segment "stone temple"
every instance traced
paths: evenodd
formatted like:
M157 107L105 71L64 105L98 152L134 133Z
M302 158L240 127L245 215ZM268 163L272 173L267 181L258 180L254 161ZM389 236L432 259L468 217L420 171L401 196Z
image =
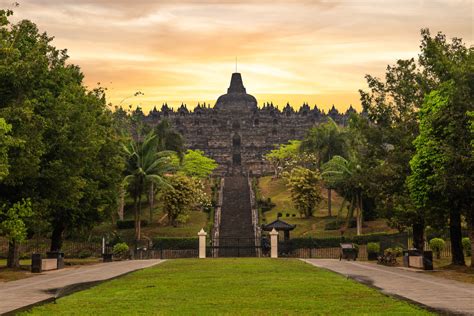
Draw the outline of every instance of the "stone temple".
M155 107L144 119L148 124L155 125L164 119L168 119L171 123L185 138L187 148L200 150L217 161L219 165L215 172L216 175L232 174L238 172L248 173L257 176L271 173L271 168L265 161L263 157L278 144L282 144L294 139L302 139L309 128L326 120L329 116L337 123L343 125L347 123L350 113L355 112L352 106L344 113L339 113L334 106L326 114L315 106L312 110L306 102L297 112L288 104L281 110L272 104L264 104L259 108L255 97L247 93L240 73L233 73L227 93L220 96L213 107L198 104L193 111L188 110L186 105L182 104L176 112L165 103L158 111Z

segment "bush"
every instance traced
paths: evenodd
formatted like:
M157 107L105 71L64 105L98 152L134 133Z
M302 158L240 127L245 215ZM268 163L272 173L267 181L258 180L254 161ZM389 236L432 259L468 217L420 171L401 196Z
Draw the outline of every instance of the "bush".
M122 243L118 243L114 245L113 250L113 255L119 258L123 258L127 256L129 250L129 246L125 243L123 241Z
M82 259L88 258L93 256L92 252L90 250L84 249L80 251L79 251L77 255L77 258Z
M346 222L345 220L341 219L335 219L337 220L331 221L325 224L325 230L337 230L344 226ZM351 218L349 221L349 228L355 228L357 224L355 218Z
M117 228L120 229L128 229L135 228L135 221L133 220L126 220L120 221L121 220L117 221ZM141 226L143 227L148 225L148 221L146 220L141 220Z
M257 199L257 207L260 208L263 213L269 211L276 206L271 200L271 198L266 198L268 199Z
M162 249L170 249L174 250L187 249L198 249L199 243L199 239L196 237L183 238L175 237L160 237L153 239L153 249L157 250Z
M403 249L400 247L395 247L391 248L388 248L384 250L384 254L387 255L389 253L391 253L397 257L400 257L403 253Z
M429 241L429 245L432 251L436 254L436 258L439 259L440 259L440 252L444 249L445 245L445 241L443 239L439 238L434 238Z
M281 212L278 212L277 214L277 218L279 218L283 216Z
M368 244L367 242L367 252L370 253L376 253L376 254L380 252L380 243L373 242L369 242Z
M406 244L406 240L407 236L406 233L391 234L387 233L376 233L370 234L356 236L344 237L312 238L305 237L293 238L288 242L290 247L294 249L307 248L320 248L339 247L341 242L348 243L352 243L360 245L364 245L370 242L377 242L381 244L384 242L384 245L392 246L397 246L402 244Z
M466 254L466 256L472 256L471 242L469 238L468 237L464 237L462 240L462 245L464 250Z

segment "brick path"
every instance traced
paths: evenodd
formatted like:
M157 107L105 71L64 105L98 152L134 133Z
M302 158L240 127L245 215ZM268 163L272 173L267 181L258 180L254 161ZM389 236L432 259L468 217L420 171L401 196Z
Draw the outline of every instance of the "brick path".
M54 298L57 289L68 287L61 291L64 292L74 288L74 284L104 280L108 279L133 271L153 266L161 262L161 260L132 260L107 263L102 263L94 265L73 267L59 270L48 271L32 277L20 280L3 283L0 283L0 314L15 310L46 300Z
M445 279L428 275L422 272L409 271L409 270L378 265L366 262L342 261L330 259L309 259L303 261L338 273L347 276L365 284L369 284L380 289L385 294L403 297L440 311L457 314L474 315L474 285L472 284Z

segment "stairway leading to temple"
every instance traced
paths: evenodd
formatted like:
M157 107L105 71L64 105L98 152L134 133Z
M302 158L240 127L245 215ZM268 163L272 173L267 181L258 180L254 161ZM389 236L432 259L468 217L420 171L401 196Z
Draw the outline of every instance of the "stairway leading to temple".
M247 178L239 175L225 177L224 182L223 199L219 237L219 257L256 256L254 229L252 223L252 217L250 197L250 190Z

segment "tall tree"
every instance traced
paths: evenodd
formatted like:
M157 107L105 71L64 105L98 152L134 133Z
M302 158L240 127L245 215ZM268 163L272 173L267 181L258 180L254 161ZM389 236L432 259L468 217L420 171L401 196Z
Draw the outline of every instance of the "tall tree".
M347 146L344 131L338 126L336 122L329 118L327 122L311 129L301 144L301 150L316 154L318 167L320 169L323 163L328 162L333 157L337 155L345 157L346 156ZM328 194L328 215L332 217L332 189L330 185L326 185Z
M349 161L340 156L335 156L329 161L322 166L322 176L325 181L338 190L339 194L344 197L344 199L350 202L349 207L349 211L347 215L346 227L348 226L349 222L353 215L354 211L356 212L357 234L358 235L362 234L363 212L363 207L364 179L366 175L360 163L354 154Z
M461 240L461 215L465 215L470 222L471 233L472 237L472 219L474 207L472 192L472 183L474 171L474 163L472 153L469 116L466 114L474 109L473 96L472 91L462 91L464 86L456 84L453 79L440 85L439 89L433 91L428 95L420 112L420 134L415 141L416 153L410 162L413 173L408 180L412 197L419 207L427 209L426 216L432 222L438 222L448 217L450 225L450 237L452 253L452 263L458 265L465 265Z
M296 208L302 216L308 218L312 216L315 209L322 199L320 192L320 186L321 178L319 171L315 171L301 167L296 167L289 171L284 173L284 176L287 182L287 185L291 193L292 200Z
M168 151L157 152L157 138L152 131L145 136L143 140L136 140L132 139L129 143L123 146L126 157L126 175L123 181L128 188L129 192L134 200L135 232L135 238L138 242L141 238L141 205L142 197L151 182L158 186L167 185L167 181L165 177L166 173L172 170L171 158L172 152Z
M119 178L111 176L116 172L120 173L117 156L120 152L119 144L113 140L114 132L108 119L110 113L107 109L103 90L87 91L82 83L83 77L79 67L66 63L68 58L66 50L59 50L51 45L52 38L45 33L40 33L34 23L26 20L11 25L8 18L13 12L0 10L0 46L6 49L0 49L0 116L4 117L12 126L12 136L21 141L21 145L10 150L8 154L10 162L9 174L0 185L0 198L10 205L27 197L31 198L33 208L41 213L50 223L53 230L52 235L51 250L60 250L65 230L90 225L101 217L111 207L108 203L111 192L108 187L116 185ZM100 173L92 171L106 170Z
M194 177L200 179L204 179L210 176L217 167L218 166L215 160L204 155L204 152L199 150L187 150L182 159L181 164L177 155L173 158L172 163L175 167L180 172L190 177Z

